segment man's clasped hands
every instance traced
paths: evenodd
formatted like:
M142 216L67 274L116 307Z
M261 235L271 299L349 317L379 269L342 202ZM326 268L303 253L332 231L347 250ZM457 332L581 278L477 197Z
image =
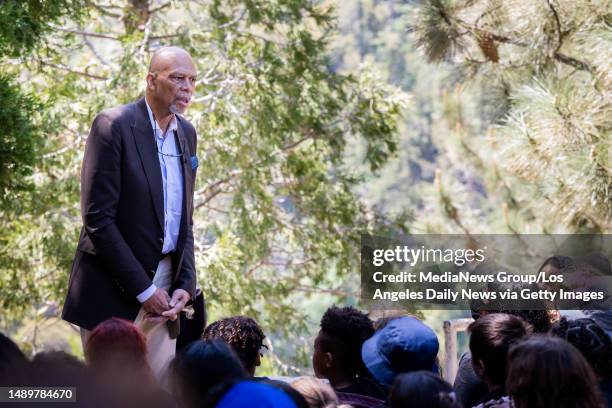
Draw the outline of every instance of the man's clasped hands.
M141 305L146 311L145 319L149 321L158 322L163 322L169 320L173 321L177 319L179 314L191 297L188 292L182 289L175 289L171 298L167 291L161 288L156 288L154 294Z

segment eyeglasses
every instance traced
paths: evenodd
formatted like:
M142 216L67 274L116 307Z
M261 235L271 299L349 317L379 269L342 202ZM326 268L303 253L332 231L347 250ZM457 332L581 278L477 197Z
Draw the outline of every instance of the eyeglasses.
M197 78L195 77L191 77L180 75L171 75L167 78L176 85L180 85L184 83L185 83L190 86L194 86L196 84Z
M175 158L183 157L183 154L170 154L161 152L157 146L156 146L158 154L159 154L166 157L177 157Z
M166 77L171 82L176 85L180 85L184 83L188 85L189 86L195 86L197 82L197 77L193 76L189 76L176 74L174 74ZM157 79L158 73L156 72L151 72L151 75L152 73L154 79Z

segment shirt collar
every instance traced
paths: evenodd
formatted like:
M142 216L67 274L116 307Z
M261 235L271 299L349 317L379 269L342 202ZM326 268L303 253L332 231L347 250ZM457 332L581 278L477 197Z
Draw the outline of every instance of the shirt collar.
M156 121L153 114L152 110L149 105L147 100L145 96L145 101L152 129L154 130L155 136L157 136L157 132L159 129L160 134L163 136L161 128ZM178 126L177 123L176 114L173 114L172 118L167 129L166 134L176 131Z

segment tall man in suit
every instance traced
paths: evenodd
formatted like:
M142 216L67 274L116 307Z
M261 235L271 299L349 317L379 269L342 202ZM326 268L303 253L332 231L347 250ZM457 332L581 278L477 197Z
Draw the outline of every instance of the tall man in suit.
M135 322L147 336L150 364L158 375L174 354L176 338L179 331L177 316L188 301L194 298L196 282L193 229L193 192L197 165L195 128L181 115L189 105L196 84L196 68L189 54L179 47L164 47L154 52L147 76L145 97L136 102L103 111L95 118L87 141L81 174L81 208L83 224L73 265L62 317L80 327L84 346L92 328L110 317L119 317Z

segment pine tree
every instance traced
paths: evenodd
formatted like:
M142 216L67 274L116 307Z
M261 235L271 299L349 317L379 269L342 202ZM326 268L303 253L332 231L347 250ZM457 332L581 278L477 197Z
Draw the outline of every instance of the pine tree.
M431 215L433 211L446 221L436 224L430 216L421 226L424 230L487 232L609 232L612 228L612 93L612 10L610 1L517 0L507 1L449 0L426 0L418 7L414 20L414 37L430 62L449 62L457 66L457 89L444 98L446 106L441 132L447 135L438 138L443 153L439 157L436 185L426 193L436 197L425 210Z

